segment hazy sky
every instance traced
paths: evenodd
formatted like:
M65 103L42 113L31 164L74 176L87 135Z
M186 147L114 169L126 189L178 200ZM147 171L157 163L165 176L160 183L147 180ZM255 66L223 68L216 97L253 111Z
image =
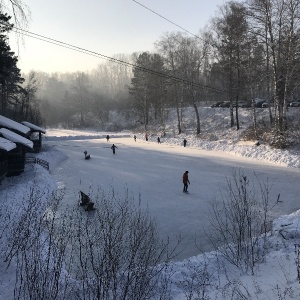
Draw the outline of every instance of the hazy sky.
M31 12L31 19L28 30L34 33L41 35L99 53L109 56L122 53L127 54L140 51L152 51L155 43L164 33L182 31L177 27L131 0L24 0ZM50 72L65 72L86 71L96 68L99 63L104 63L101 59L57 46L29 37L25 37L25 45L20 47L19 53L11 37L11 44L12 50L19 54L19 67L23 73L32 70ZM218 5L224 4L226 0L136 0L140 3L189 31L196 34L208 24L209 19L215 15Z

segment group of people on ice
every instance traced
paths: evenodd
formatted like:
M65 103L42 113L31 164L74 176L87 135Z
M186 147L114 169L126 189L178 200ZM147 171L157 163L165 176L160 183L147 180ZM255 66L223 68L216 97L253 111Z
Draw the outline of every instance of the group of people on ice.
M190 184L189 177L189 171L185 171L183 175L183 191L184 193L188 193L188 185ZM116 152L117 147L115 144L111 144L113 145L109 148L111 148L114 155ZM90 157L89 153L88 155L86 149L84 152L85 156L85 159L89 159ZM183 141L183 146L186 147L187 142L185 138ZM161 137L157 137L157 141L159 145L161 143L160 138ZM107 142L109 142L110 138L110 137L108 134L106 137ZM148 141L148 136L146 132L145 137L146 141ZM136 135L133 136L135 143L136 141Z
M157 138L157 143L160 144L161 144L161 138L159 135ZM187 145L187 141L184 137L183 144L183 146L186 147ZM148 141L149 141L149 137L147 133L145 135L145 140ZM136 142L136 138L137 138L135 134L133 137L135 142Z

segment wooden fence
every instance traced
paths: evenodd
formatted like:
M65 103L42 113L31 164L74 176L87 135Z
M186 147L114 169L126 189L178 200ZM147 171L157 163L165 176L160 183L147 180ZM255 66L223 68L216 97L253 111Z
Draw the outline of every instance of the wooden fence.
M39 158L31 157L26 157L25 160L26 163L34 163L40 165L46 169L49 170L49 162L45 160Z

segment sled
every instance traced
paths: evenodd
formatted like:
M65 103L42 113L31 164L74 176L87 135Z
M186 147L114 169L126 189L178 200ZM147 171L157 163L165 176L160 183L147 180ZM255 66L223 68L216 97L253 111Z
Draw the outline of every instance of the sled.
M94 202L92 202L89 196L84 193L85 192L80 191L81 199L80 206L86 207L85 208L86 211L90 211L95 210L94 206Z

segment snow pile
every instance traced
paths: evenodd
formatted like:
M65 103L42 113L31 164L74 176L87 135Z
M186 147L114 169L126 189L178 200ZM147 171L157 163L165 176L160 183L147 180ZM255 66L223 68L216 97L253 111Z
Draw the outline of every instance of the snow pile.
M198 138L193 135L182 134L182 135L173 138L171 137L162 137L160 142L181 146L183 145L183 139L187 139L187 147L193 148L197 148L209 151L220 151L225 152L231 155L236 155L245 157L254 158L258 160L267 161L276 163L282 166L298 168L300 167L300 159L299 152L295 150L275 149L269 146L263 145L256 146L254 142L241 142L235 143L231 141L224 140L212 141L205 141ZM150 135L149 140L156 143L157 135ZM142 134L138 134L138 138L142 139L144 138Z
M233 155L254 158L258 160L273 162L283 166L298 168L300 167L300 158L299 160L300 149L275 149L261 143L256 147L256 141L243 141L243 135L248 126L253 123L252 116L252 109L239 109L239 116L240 128L238 131L234 128L230 128L230 123L229 112L227 108L216 108L202 107L199 109L200 117L201 133L199 138L194 134L196 126L193 108L183 108L182 115L182 129L184 133L177 135L175 134L177 130L176 117L174 110L168 111L168 115L167 124L165 129L166 135L164 136L161 130L155 129L151 131L159 133L151 134L150 128L149 140L156 142L157 136L161 136L161 142L177 145L183 145L183 139L187 140L187 146L210 151L221 151ZM257 109L257 122L269 123L269 114L268 109ZM288 118L291 120L298 118L299 108L293 108L288 111ZM144 139L144 134L137 134L138 138Z
M262 145L257 146L253 143L249 145L249 144L238 143L236 144L224 140L224 141L209 142L207 141L199 141L193 138L188 139L188 143L193 147L197 147L206 150L222 151L233 155L237 155L241 156L254 158L260 160L275 162L283 166L299 168L300 166L299 154L295 153L295 154L288 150L275 149L268 146ZM178 139L175 139L175 144L179 144ZM171 140L167 142L172 142Z

